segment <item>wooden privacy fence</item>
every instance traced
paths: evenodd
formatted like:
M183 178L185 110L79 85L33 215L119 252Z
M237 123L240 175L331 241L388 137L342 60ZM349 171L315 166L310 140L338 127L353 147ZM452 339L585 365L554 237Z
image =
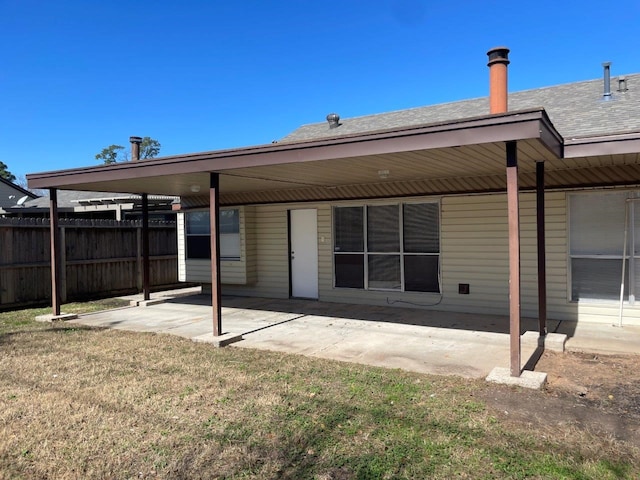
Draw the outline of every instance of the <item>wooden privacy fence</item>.
M131 221L60 219L61 285L62 302L115 294L135 293L142 290L142 226L140 221ZM0 218L0 309L45 303L51 299L50 246L49 219L13 218ZM174 222L151 222L149 231L150 273L151 286L167 286L177 284L177 247L176 226Z

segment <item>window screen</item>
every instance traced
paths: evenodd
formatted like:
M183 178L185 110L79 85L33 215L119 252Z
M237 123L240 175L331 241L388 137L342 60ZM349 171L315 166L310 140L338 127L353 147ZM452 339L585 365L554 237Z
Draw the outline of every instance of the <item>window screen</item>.
M404 241L404 252L409 253L439 253L439 211L438 204L432 203L425 203L421 204L404 204L403 209L404 233L403 239Z
M362 252L364 249L364 212L362 207L341 207L334 209L334 230L335 234L334 251L339 252Z
M400 252L399 231L399 212L398 205L385 205L383 206L373 206L367 207L367 244L369 252Z
M335 255L335 287L354 288L364 288L364 254L345 254L343 255Z
M401 289L400 255L378 255L372 254L368 256L368 280L369 288L380 289Z

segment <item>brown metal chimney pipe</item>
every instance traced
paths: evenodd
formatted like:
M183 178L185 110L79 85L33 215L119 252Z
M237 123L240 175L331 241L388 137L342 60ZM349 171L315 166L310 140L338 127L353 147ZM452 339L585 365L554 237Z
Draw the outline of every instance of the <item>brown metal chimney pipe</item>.
M131 136L129 140L131 144L131 161L136 161L140 159L140 145L142 141L142 138L140 137L135 136Z
M508 109L507 65L510 63L508 59L509 48L504 47L495 47L487 52L489 59L488 64L490 71L490 92L489 96L490 110L490 114L499 113L506 113Z

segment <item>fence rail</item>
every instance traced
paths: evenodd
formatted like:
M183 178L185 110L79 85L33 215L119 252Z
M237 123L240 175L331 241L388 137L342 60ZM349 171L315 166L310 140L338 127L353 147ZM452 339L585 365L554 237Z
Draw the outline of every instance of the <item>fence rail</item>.
M79 219L60 219L61 285L62 302L115 294L135 293L142 290L142 224L138 221L89 220ZM50 248L49 219L0 218L0 309L47 303L51 299ZM150 280L152 288L177 284L177 235L175 222L152 222L149 229L150 263Z

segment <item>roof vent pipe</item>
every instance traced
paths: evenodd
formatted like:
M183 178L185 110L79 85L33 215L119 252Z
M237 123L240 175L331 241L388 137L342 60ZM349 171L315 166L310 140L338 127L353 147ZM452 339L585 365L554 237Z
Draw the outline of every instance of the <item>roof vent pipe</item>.
M604 69L604 87L603 100L607 101L611 99L612 95L610 85L610 70L611 62L603 62L602 65Z
M506 113L508 110L508 100L507 95L508 91L507 82L507 65L510 63L508 57L509 49L505 47L495 47L487 52L489 59L488 65L490 69L490 77L489 81L490 91L489 97L490 109L490 114L499 113Z
M627 84L627 80L625 76L622 76L618 77L618 92L626 92L628 89Z
M142 138L140 137L135 136L131 136L129 140L131 144L131 161L138 161L140 158L140 145L142 141Z
M332 129L336 128L340 126L339 122L340 118L338 114L334 113L331 113L327 115L326 120L327 120L329 124L329 128Z

